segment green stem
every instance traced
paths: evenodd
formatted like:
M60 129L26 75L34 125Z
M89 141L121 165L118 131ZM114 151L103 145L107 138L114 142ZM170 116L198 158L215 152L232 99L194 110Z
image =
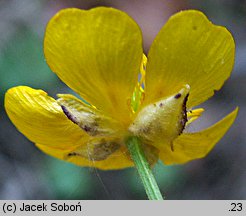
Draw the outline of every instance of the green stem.
M134 161L136 168L137 169L143 184L147 195L150 200L163 200L163 198L160 191L152 172L149 164L141 147L141 143L139 139L136 137L129 137L126 143L130 154L133 161Z

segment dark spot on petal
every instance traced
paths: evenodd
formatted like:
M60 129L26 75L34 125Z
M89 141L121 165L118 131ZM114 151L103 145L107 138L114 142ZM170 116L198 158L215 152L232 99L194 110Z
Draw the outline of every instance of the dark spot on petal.
M181 126L181 130L180 134L181 134L185 127L185 125L187 121L185 118L182 118L180 121L182 128Z
M104 139L102 139L100 144L95 146L93 150L94 151L89 152L89 159L92 160L96 161L105 160L109 156L119 149L121 145L116 142L112 141L107 141Z
M73 115L72 115L71 111L70 113L69 111L65 106L61 105L61 107L63 111L63 112L67 117L67 118L73 122L73 123L78 124L77 118Z
M163 107L163 103L161 103L160 102L159 107Z
M184 99L182 107L182 112L180 121L180 125L181 125L179 134L183 134L182 133L185 127L187 121L188 121L187 117L187 113L186 106L189 94L188 93Z
M99 125L95 122L91 123L85 124L81 124L79 125L80 127L81 128L87 133L91 136L96 136L101 134L102 132L98 126Z
M143 127L139 129L140 133L145 134L151 133L150 132L151 128L148 126L144 126L146 127Z
M188 121L187 117L187 113L186 106L189 94L188 93L184 99L182 107L182 110L179 122L180 126L179 124L179 135L182 134L182 133L185 128L186 122ZM171 144L171 149L173 152L173 147Z
M79 154L75 152L72 152L67 155L68 157L75 156L81 156Z
M175 95L174 98L177 99L181 97L181 93L179 93Z
M82 128L84 131L89 132L93 129L92 128L86 125L83 125Z
M192 28L193 30L197 30L197 26L193 26Z
M104 139L101 139L100 141L93 146L94 145L87 146L83 149L78 149L79 152L71 152L67 154L67 157L71 157L76 156L82 157L92 161L99 161L107 159L109 156L115 152L120 149L120 144L116 141L108 141Z

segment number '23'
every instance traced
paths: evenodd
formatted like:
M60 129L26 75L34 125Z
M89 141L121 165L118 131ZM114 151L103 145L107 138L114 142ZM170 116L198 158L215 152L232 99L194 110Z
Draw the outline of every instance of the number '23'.
M229 210L232 211L242 211L242 203L231 203L231 207L233 207Z

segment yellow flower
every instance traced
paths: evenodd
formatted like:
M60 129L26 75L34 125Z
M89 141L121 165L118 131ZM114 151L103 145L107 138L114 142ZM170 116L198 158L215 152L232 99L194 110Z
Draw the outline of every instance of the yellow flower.
M47 62L53 72L72 89L90 104L88 104L69 94L58 94L57 100L50 97L43 91L24 86L15 87L8 90L5 97L5 107L8 115L17 128L21 132L39 148L46 153L60 159L68 161L81 166L91 166L103 169L119 169L128 167L133 165L125 145L125 139L132 135L140 138L149 161L153 164L160 158L165 164L182 163L205 156L222 137L232 124L237 114L237 109L212 126L202 131L195 133L187 133L183 132L185 126L199 117L203 109L192 109L212 96L215 90L219 90L225 81L229 77L233 67L235 46L232 36L225 28L214 25L201 12L193 10L183 11L172 16L158 34L151 47L148 56L143 55L141 30L135 22L125 13L112 8L99 7L88 11L76 9L66 9L61 11L52 18L47 27L44 42L44 51ZM141 71L141 79L138 84L138 78Z

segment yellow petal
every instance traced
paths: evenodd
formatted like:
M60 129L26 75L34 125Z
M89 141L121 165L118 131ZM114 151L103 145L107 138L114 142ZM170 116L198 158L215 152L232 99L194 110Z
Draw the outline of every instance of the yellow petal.
M122 169L133 166L133 164L128 155L126 154L127 150L123 147L119 150L110 155L106 160L96 161L90 160L79 156L67 157L66 157L69 153L73 151L72 149L68 150L61 149L43 145L37 144L36 146L44 152L52 156L62 160L66 159L66 161L73 163L79 166L92 167L98 168L104 170L111 170Z
M189 108L203 102L214 94L214 91L220 89L226 79L229 77L233 67L234 61L235 46L233 38L229 31L224 27L213 25L202 12L192 10L188 10L177 13L171 17L161 30L155 39L150 49L146 72L146 95L147 103L157 99L171 94L179 90L185 84L190 85L191 89L187 107Z
M236 117L238 112L238 107L235 110L218 122L212 126L202 131L194 133L184 133L174 140L173 145L173 151L169 148L165 148L160 153L160 159L166 164L179 164L187 162L196 159L204 157L213 149L215 145L224 135L233 123Z
M80 128L68 119L63 112L61 108L57 103L56 100L48 96L47 93L41 90L36 90L29 87L23 86L18 86L20 87L15 87L8 90L5 96L5 108L8 115L11 120L20 132L24 134L27 138L33 142L48 146L53 146L61 148L69 148L80 145L88 139L88 135Z
M127 103L131 98L133 91L138 79L138 75L142 57L142 40L141 31L137 24L125 13L113 8L98 7L88 11L76 9L66 9L61 11L52 18L47 26L44 42L44 51L47 62L51 69L70 87L90 103L94 105L101 110L126 124L130 122L129 115L130 108Z

